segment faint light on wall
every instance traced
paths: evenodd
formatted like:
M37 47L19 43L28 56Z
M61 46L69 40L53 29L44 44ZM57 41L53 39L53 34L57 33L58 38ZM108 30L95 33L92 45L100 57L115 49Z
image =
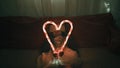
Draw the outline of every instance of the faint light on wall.
M110 2L108 1L104 1L104 4L106 8L107 13L108 11L109 13L111 9L110 8Z

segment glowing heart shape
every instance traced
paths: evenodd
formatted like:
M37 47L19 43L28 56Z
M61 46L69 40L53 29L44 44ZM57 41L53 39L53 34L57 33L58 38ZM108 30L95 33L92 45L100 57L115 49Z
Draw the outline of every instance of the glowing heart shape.
M63 51L64 48L70 36L73 29L73 25L71 21L67 20L63 20L60 24L59 26L55 24L56 23L52 21L48 21L43 24L43 31L51 47L53 52L55 53L59 53L59 52ZM64 43L63 41L63 45L61 47L59 51L56 51L54 46L50 39L50 37L49 37L47 32L46 29L45 29L48 24L51 24L55 26L56 30L60 30L62 26L64 23L68 23L70 25L70 29L66 37Z

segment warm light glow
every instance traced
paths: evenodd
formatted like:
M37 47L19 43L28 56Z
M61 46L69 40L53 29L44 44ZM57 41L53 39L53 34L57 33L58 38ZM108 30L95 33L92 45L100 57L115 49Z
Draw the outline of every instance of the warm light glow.
M54 53L55 53L59 56L58 54L63 51L64 48L70 36L73 29L73 25L71 21L67 20L63 20L60 24L61 25L56 25L55 22L52 21L48 21L43 24L43 31L50 45L53 52ZM51 24L55 26L56 30L60 30L62 26L64 23L68 23L70 25L70 29L66 37L64 42L63 43L63 44L60 49L61 50L56 51L54 46L50 39L50 37L49 37L47 32L46 29L45 29L48 24Z

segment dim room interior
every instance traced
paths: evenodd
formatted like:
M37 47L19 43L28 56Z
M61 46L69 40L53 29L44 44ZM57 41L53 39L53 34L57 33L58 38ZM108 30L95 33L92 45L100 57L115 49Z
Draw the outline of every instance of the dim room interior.
M82 68L120 68L120 7L119 9L120 4L120 0L0 0L0 41L1 39L0 46L0 68L36 68L37 60L38 55L39 57L39 49L42 44L46 38L42 30L42 26L45 21L51 20L55 22L61 22L61 21L66 19L70 20L73 24L74 28L72 33L71 35L74 39L76 44L79 46L80 56L83 63L82 64ZM74 44L71 45L75 46Z

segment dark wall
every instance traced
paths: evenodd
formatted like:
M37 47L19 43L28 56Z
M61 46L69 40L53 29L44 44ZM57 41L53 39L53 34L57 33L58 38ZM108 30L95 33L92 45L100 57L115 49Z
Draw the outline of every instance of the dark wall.
M116 23L115 24L116 27L120 29L120 0L111 0L111 12L113 16Z

